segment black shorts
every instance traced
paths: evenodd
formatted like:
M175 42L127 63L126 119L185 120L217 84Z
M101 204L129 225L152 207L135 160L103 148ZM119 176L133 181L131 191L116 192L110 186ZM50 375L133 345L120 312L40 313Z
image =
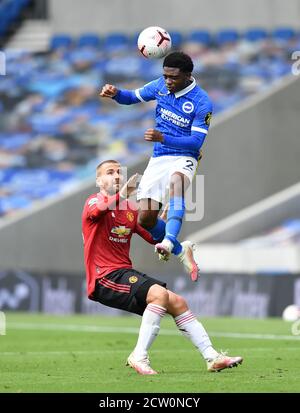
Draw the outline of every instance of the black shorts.
M95 290L93 294L93 300L97 301L104 305L115 308L142 315L147 305L146 299L149 288L153 285L156 284L166 288L166 283L160 281L150 277L145 274L133 269L121 269L112 272L102 278L96 280Z

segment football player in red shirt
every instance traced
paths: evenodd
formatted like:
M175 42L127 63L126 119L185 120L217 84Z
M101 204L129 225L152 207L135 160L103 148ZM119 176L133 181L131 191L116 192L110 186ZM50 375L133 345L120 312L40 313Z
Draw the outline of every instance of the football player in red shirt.
M127 363L139 373L144 375L158 374L151 368L148 356L148 350L159 332L161 318L167 313L173 317L178 328L197 348L207 362L207 370L212 371L217 371L240 364L242 357L230 357L215 350L203 326L189 309L184 299L166 288L166 283L162 282L132 268L132 264L129 255L131 237L135 232L151 244L157 243L148 232L137 223L138 214L137 206L128 199L135 190L137 179L137 174L133 175L124 185L120 164L112 159L99 164L96 170L96 185L100 188L100 192L89 196L85 203L82 216L84 248L84 256L86 272L88 297L105 305L141 315L142 319L137 343L135 348L128 358Z

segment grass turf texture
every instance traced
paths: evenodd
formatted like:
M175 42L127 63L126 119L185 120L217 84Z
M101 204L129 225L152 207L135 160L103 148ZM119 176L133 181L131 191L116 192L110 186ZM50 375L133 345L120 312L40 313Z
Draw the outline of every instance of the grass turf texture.
M300 338L291 335L291 325L278 319L257 320L226 318L213 318L201 320L211 336L215 349L229 350L229 355L240 355L244 357L244 363L237 368L225 370L219 373L208 373L202 357L188 340L176 332L175 324L171 318L167 317L162 321L161 333L152 347L150 354L152 367L161 373L156 376L141 376L125 365L126 358L135 346L140 317L67 316L69 317L12 313L6 313L7 328L6 335L0 337L0 392L138 392L167 392L195 392L199 393L222 392L300 392L300 361L299 356ZM250 337L246 334L258 334L256 338ZM273 339L270 335L277 335Z

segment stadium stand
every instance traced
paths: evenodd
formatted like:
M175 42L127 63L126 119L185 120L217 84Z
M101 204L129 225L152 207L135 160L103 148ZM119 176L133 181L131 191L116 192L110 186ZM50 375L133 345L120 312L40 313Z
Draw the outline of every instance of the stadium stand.
M30 0L1 0L0 3L0 37L6 35L9 30L12 26L12 25L16 23L22 12L25 6L27 6Z
M1 187L0 216L10 215L16 211L29 207L38 199L53 197L73 187L81 179L92 175L96 163L102 158L113 157L129 163L141 155L149 153L150 149L141 138L145 129L153 125L153 104L122 108L109 101L100 103L97 94L102 83L114 83L125 88L135 88L161 75L161 61L151 61L144 59L138 54L134 38L122 33L113 33L103 36L93 33L83 33L77 38L58 32L51 39L48 53L33 53L22 51L6 50L7 75L0 80L0 179ZM213 33L203 30L187 33L173 32L174 46L191 55L195 63L194 75L203 88L207 90L214 102L214 115L237 104L248 96L266 89L275 81L291 71L290 51L300 44L300 35L292 29L282 27L269 33L262 28L253 28L241 33L229 28ZM7 2L0 2L1 10Z

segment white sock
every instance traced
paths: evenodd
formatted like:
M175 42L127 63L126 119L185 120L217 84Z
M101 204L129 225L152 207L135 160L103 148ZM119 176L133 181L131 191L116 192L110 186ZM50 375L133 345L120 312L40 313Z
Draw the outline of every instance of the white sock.
M166 309L156 304L148 304L143 314L137 343L134 352L135 357L139 360L145 358L151 345L158 334L160 327L161 318L165 315Z
M202 324L196 318L192 312L189 310L174 318L176 324L178 328L183 334L186 337L192 342L201 353L205 360L213 359L219 354L212 346L212 344L208 335Z

